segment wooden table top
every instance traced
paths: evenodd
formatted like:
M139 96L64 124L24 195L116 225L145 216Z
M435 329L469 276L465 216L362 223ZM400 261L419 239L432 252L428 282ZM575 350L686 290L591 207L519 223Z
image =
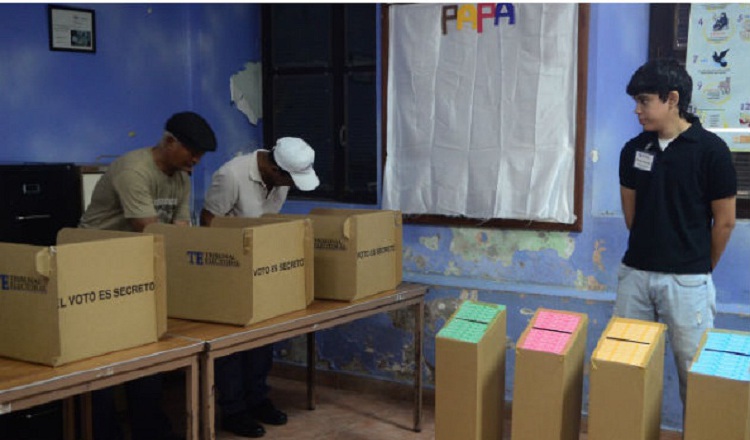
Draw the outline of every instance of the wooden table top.
M98 356L54 367L5 358L0 358L0 402L6 402L27 394L32 388L35 393L55 390L67 386L88 382L92 380L138 369L194 355L204 350L204 342L172 336L165 336L159 341L145 345Z
M330 300L315 300L305 309L292 312L246 326L240 326L172 318L168 320L167 334L191 338L208 342L219 343L222 339L256 337L267 334L277 333L290 328L300 327L335 318L365 311L381 309L386 306L406 301L422 301L428 286L414 283L403 283L396 289L390 290L351 302Z

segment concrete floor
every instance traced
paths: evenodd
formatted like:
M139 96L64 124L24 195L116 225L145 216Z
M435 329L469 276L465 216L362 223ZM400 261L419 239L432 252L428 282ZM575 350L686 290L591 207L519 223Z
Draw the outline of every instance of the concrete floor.
M271 397L277 407L286 411L290 421L282 427L267 426L265 439L292 440L429 440L434 439L434 403L426 398L423 410L422 432L417 433L412 430L413 417L411 400L384 395L376 390L369 390L365 392L319 385L317 392L317 408L311 411L306 409L306 391L305 382L277 377L271 377L269 381L272 388ZM217 440L237 440L244 439L220 430L217 434ZM664 431L660 440L679 440L683 437L678 433ZM504 438L510 438L508 421ZM588 439L586 433L582 432L580 440Z
M354 440L377 439L400 440L426 440L434 438L434 426L433 411L425 406L423 428L422 432L417 433L412 430L413 422L412 402L395 398L321 386L317 388L317 402L315 410L307 410L305 382L271 377L269 381L272 389L270 397L278 408L282 409L289 415L289 422L283 426L265 426L267 432L264 438L283 440ZM220 430L217 434L218 440L236 440L245 439Z

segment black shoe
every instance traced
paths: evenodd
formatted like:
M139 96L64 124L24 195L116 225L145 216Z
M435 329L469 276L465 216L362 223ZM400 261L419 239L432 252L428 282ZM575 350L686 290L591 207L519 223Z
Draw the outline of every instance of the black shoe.
M239 413L237 414L225 415L222 419L222 429L239 436L254 438L264 437L265 429L255 420L244 413Z
M277 409L273 404L270 399L265 399L258 405L249 410L251 416L263 423L274 425L283 425L287 423L287 415L283 412Z

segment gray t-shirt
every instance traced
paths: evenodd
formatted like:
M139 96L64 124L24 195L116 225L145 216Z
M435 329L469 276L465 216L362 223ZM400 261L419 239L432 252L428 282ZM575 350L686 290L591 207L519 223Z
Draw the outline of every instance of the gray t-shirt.
M128 231L134 231L128 219L158 217L160 223L173 223L177 221L190 221L189 198L191 188L189 175L181 170L169 176L158 168L153 158L151 146L129 152L114 161L95 186L90 203L80 222L79 227L86 228Z

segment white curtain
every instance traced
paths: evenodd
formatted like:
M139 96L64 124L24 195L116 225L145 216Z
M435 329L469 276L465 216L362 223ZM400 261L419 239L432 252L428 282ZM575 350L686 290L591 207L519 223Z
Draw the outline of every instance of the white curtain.
M387 129L387 157L384 181L383 209L398 209L407 214L436 214L484 219L495 218L574 223L574 176L577 53L577 6L573 4L516 4L502 10L496 24L491 10L497 4L488 4L479 12L475 4L460 4L455 7L437 4L393 5L390 9Z

